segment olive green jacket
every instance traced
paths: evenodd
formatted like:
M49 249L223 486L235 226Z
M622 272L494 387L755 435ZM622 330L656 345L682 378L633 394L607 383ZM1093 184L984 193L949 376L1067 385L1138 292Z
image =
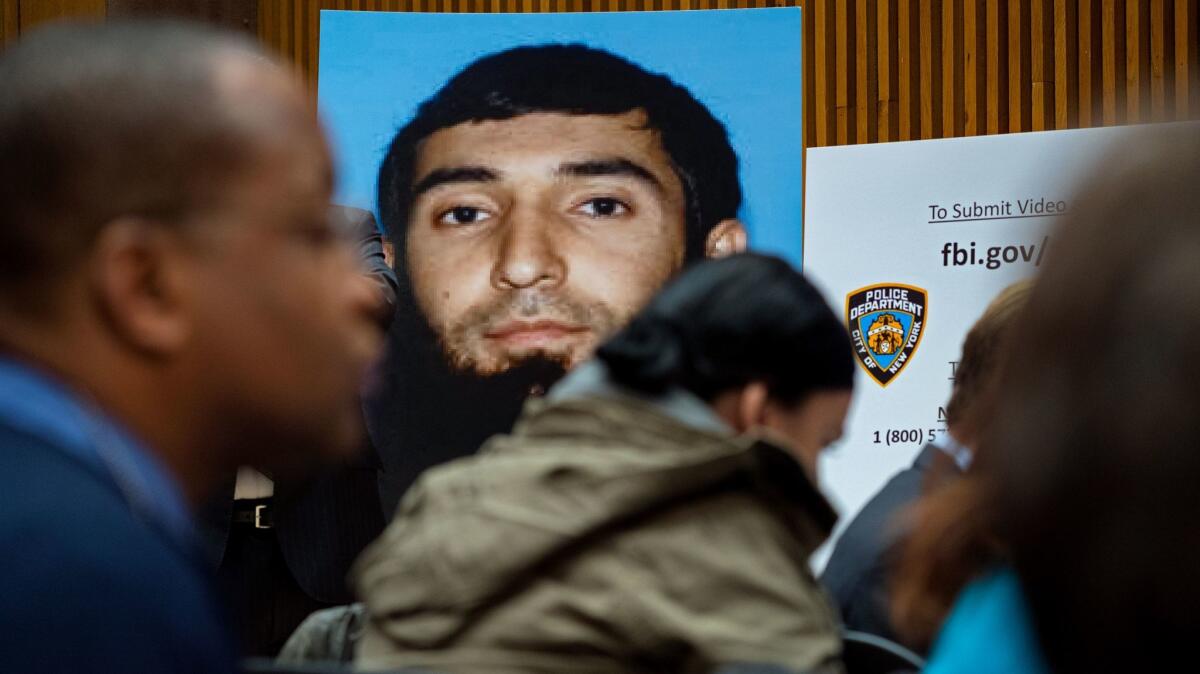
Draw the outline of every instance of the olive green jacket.
M688 425L630 398L592 397L554 402L532 400L511 434L493 437L476 455L429 471L406 496L391 527L359 558L351 578L366 605L367 621L355 662L360 669L423 667L446 672L614 672L708 672L718 665L739 662L772 663L807 672L840 672L840 642L834 613L806 564L810 554L830 534L836 515L789 454L766 442Z

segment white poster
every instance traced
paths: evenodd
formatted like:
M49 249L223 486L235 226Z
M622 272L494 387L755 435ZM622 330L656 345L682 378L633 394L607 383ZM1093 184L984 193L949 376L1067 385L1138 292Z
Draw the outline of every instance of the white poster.
M841 515L843 528L866 502L895 472L911 464L923 444L945 432L942 408L948 399L963 337L994 296L1007 285L1035 272L1052 240L1048 230L1071 209L1076 187L1108 162L1120 160L1113 148L1140 133L1152 133L1154 127L1121 127L809 149L807 157L804 268L845 320L855 345L858 368L855 400L842 441L824 455L821 465L822 485ZM824 553L813 561L818 568L824 564Z

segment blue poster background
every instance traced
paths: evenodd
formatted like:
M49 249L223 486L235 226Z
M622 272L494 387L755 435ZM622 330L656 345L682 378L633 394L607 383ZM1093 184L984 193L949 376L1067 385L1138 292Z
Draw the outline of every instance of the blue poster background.
M334 146L339 176L337 202L374 210L376 172L393 134L414 114L416 107L463 67L479 57L519 45L575 41L611 51L655 72L662 72L688 89L727 126L741 165L740 176L745 197L740 215L749 230L752 248L781 255L799 267L802 260L802 117L801 18L799 8L663 12L496 14L452 14L321 11L319 103Z

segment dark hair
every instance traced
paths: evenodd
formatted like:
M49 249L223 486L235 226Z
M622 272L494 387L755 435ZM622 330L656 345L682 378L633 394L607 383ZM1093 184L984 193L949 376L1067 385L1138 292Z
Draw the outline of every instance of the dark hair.
M797 271L781 259L766 255L746 253L695 264L666 286L631 322L597 350L617 382L643 393L659 393L675 385L709 401L722 392L757 380L765 383L771 396L785 403L797 402L815 390L852 388L854 373L852 349L847 332L818 291Z
M1000 397L989 451L996 465L987 472L993 486L985 492L996 513L996 531L1010 546L1011 560L1026 591L1045 656L1054 672L1169 671L1194 658L1195 615L1200 601L1200 502L1195 488L1200 469L1200 233L1200 137L1194 125L1147 130L1140 143L1113 154L1096 183L1072 203L1072 216L1058 234L1012 345L1013 363Z
M1101 165L1104 171L1072 201L1071 216L1051 235L1054 246L1006 343L1000 383L978 403L992 408L969 473L927 498L916 519L922 545L908 547L907 565L939 580L924 587L935 589L939 612L895 613L896 627L935 634L958 589L993 564L1012 563L1026 595L1042 651L1051 670L1068 674L1101 671L1168 671L1191 658L1196 606L1200 604L1200 545L1200 503L1194 486L1200 471L1200 344L1200 269L1200 136L1190 126L1149 128Z
M103 23L63 23L35 31L0 54L0 230L0 283L7 300L36 308L30 295L57 277L79 257L105 222L124 214L172 219L206 201L206 189L226 179L245 157L244 139L229 131L230 121L215 90L214 74L217 55L233 51L258 56L261 52L246 39L182 22L120 20Z
M742 198L738 174L738 161L723 124L687 90L664 75L652 73L618 55L579 44L551 44L516 48L479 58L454 76L432 97L421 104L415 116L395 135L380 169L378 180L378 209L384 226L399 253L403 252L412 196L414 166L421 142L435 131L471 121L504 120L535 112L558 112L575 115L616 115L640 109L646 113L646 128L657 132L683 187L686 204L686 253L692 260L703 256L706 234L722 220L736 217Z

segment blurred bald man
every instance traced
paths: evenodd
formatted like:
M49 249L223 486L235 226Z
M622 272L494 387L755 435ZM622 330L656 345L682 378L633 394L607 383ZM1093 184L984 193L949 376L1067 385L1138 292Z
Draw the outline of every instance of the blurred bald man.
M212 594L190 514L194 505L240 465L274 466L346 456L359 446L359 383L380 343L378 296L326 216L333 176L324 138L294 77L242 39L183 24L125 22L53 27L28 36L0 57L0 481L0 669L17 672L232 672L236 651Z

